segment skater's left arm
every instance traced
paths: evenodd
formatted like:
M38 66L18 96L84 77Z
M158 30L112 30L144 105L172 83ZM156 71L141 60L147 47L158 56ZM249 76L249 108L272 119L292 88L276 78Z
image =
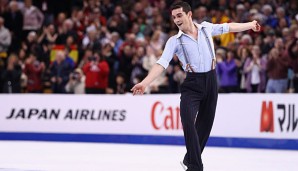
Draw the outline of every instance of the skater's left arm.
M256 32L260 31L261 27L255 19L254 21L245 23L227 23L229 27L229 32L240 32L252 29L252 30Z

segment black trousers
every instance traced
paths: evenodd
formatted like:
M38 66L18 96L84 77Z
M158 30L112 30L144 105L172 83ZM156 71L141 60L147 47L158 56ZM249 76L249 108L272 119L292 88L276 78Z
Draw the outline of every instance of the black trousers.
M184 82L182 83L181 88L180 114L183 127L185 141L187 152L184 158L183 163L187 166L189 171L203 171L203 165L201 155L203 151L209 137L213 123L215 115L216 108L218 95L218 88L215 69L205 73L188 73Z

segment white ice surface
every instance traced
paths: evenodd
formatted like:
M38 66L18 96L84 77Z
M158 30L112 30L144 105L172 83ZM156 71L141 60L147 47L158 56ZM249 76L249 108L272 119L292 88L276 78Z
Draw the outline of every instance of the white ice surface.
M149 145L117 144L89 143L38 142L14 141L0 141L0 171L35 171L40 170L44 171L48 170L59 171L184 171L179 163L182 159L185 152L185 147L181 146ZM203 153L204 171L298 171L298 151L272 150L247 149L231 148L223 148L207 147Z

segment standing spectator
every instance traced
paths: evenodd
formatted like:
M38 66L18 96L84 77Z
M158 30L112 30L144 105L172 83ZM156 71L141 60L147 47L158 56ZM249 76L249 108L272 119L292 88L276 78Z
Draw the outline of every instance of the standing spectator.
M211 18L209 16L208 18L207 12L208 12L206 7L204 6L200 6L194 10L194 20L196 23L200 23L204 21L206 21L211 22Z
M169 87L170 91L171 91L176 88L176 85L170 84L172 85L168 85L170 80L168 80L167 76L166 71L162 72L150 85L147 90L147 93L164 93L168 92L167 90ZM161 54L161 50L158 54L158 56L156 56L154 52L150 46L148 49L147 47L147 55L144 56L142 66L146 71L148 73L152 68L158 59L158 58ZM174 57L173 60L174 61L178 58ZM134 82L136 82L136 80L140 80L136 78ZM169 65L170 67L168 68L171 68L171 65ZM166 69L169 70L171 69Z
M84 52L84 53L81 60L80 59L80 63L78 65L79 68L83 68L83 66L87 63L91 56L92 58L93 54L93 51L90 49L86 49Z
M226 57L223 54L223 58L221 58L218 62L217 70L219 78L220 86L223 92L225 93L238 92L238 87L237 68L236 61L234 58L235 54L231 51L228 51Z
M3 61L1 57L0 59L0 93L2 93L3 89L3 84L2 75L5 69L5 66Z
M72 67L69 62L66 61L64 52L60 51L56 52L56 58L55 60L50 68L51 72L51 77L52 89L53 93L66 93L65 88L65 86L69 79L69 76L72 71Z
M110 18L113 14L114 9L115 7L113 2L110 1L112 0L105 0L101 3L100 8L103 16L107 17L105 18Z
M56 5L54 4L58 4L54 2L50 2L50 0L33 0L33 4L36 5L37 8L41 10L41 11L44 15L44 25L48 25L53 22L54 18L54 8L58 8L54 6ZM59 0L58 2L60 2L61 4L64 3ZM65 5L64 5L64 6L68 7ZM65 9L64 9L65 11L67 10ZM60 4L59 5L60 7Z
M65 13L69 16L70 14L70 10L71 8L75 8L78 4L79 5L78 1L82 1L80 2L83 3L82 0L33 0L33 4L42 11L42 12L45 16L45 20L44 23L47 24L53 22L53 18L59 14L59 12L63 11Z
M0 3L0 14L4 14L2 13L6 12L8 3L8 0L1 0Z
M288 74L289 62L287 58L281 54L277 48L273 48L270 52L268 56L267 70L268 78L269 78L267 84L266 89L266 93L285 93L287 89L287 85L288 81L287 78Z
M42 32L38 38L38 43L40 43L42 45L46 45L46 44L55 42L58 36L58 34L56 32L55 28L53 24L52 24L48 25L49 26L43 28Z
M288 53L291 59L291 66L293 70L294 74L293 82L293 86L295 93L298 93L298 32L296 29L295 34L295 38L294 38L289 46L288 51Z
M267 4L265 4L262 8L262 13L264 14L265 18L265 23L263 24L270 26L271 28L275 28L277 24L277 21L273 14L273 10L271 5Z
M274 47L274 43L276 39L277 38L274 30L272 29L271 29L267 31L266 34L265 38L264 39L264 46L262 48L262 52L265 53L269 53L270 50Z
M145 57L146 53L144 47L141 46L136 49L136 52L133 57L131 63L132 66L132 70L130 79L131 81L129 82L133 83L136 78L142 78L146 76L144 75L148 73L146 71L143 67L143 60Z
M71 18L74 23L74 29L76 32L78 36L78 42L81 42L83 38L86 27L86 25L84 21L87 20L82 10L74 9L73 8Z
M276 23L275 27L272 28L276 28L280 31L283 27L287 27L290 26L290 18L287 16L284 8L280 6L280 8L279 6L276 10Z
M9 10L3 14L5 21L9 21L10 22L5 22L5 25L10 31L12 39L12 41L11 45L9 49L10 52L17 53L21 46L22 36L23 19L23 15L19 9L18 5L16 1L11 1L9 4Z
M17 55L13 54L11 54L8 59L7 67L4 71L1 76L1 78L3 85L3 92L6 93L21 93L21 79L22 69L20 65L18 63L18 59Z
M119 33L122 38L124 37L125 33L127 33L128 28L127 23L128 19L126 15L124 14L121 6L116 6L114 10L114 13L112 17L111 16L107 22L107 26L110 31L113 32L115 31Z
M93 25L92 25L86 28L86 34L82 41L82 47L84 50L87 49L91 49L92 51L96 51L101 49L99 37L99 32L95 26Z
M94 24L97 28L99 28L103 26L106 26L107 25L107 21L105 17L101 14L101 12L99 8L95 8L91 11L93 12L90 15L90 19L89 17L90 23Z
M116 82L115 86L113 88L114 94L126 94L124 93L128 92L128 88L126 79L124 74L122 73L118 73L115 78L115 82Z
M26 61L27 57L26 51L24 49L20 49L18 52L18 61L20 62L18 62L22 68L22 70L25 66Z
M65 45L68 37L71 36L72 36L75 42L77 41L77 36L78 38L76 31L74 29L74 24L72 20L70 19L65 19L67 20L63 21L62 27L58 27L58 36L56 40L56 44L61 45Z
M178 90L176 90L178 91L174 90L174 93L182 92L180 90L180 85L184 82L186 75L181 68L181 66L177 64L175 65L174 66L173 80L175 81L175 84Z
M121 52L120 59L120 70L125 74L127 78L131 78L131 74L133 66L130 64L132 64L132 60L136 50L136 47L131 44L126 44L124 43L122 47L123 47L122 54Z
M83 71L79 68L78 67L75 71L70 74L68 83L66 85L65 89L67 93L76 94L84 94L85 92L85 78L86 80L84 73L83 75Z
M109 88L110 88L114 87L115 81L116 73L118 73L119 65L119 61L113 50L112 44L109 42L104 44L101 52L102 58L107 61L108 64L110 69L109 76L109 84L108 82Z
M44 16L42 12L35 6L32 5L32 0L24 0L25 5L23 11L22 11L24 16L23 31L23 38L27 37L27 34L32 31L33 31L37 32L42 26L44 20Z
M7 52L9 47L11 43L11 37L10 33L8 29L4 27L4 20L1 16L0 18L0 58L2 58L6 59L8 55Z
M37 40L37 36L36 32L32 31L28 33L27 38L23 43L22 41L22 49L24 49L26 53L26 55L29 55L31 53L38 54L40 49L40 44L38 44Z
M225 15L224 11L225 11L224 7L220 7L218 11L217 10L215 16L213 16L211 20L213 24L219 24L231 22L231 19L226 15ZM234 41L235 38L234 33L225 33L227 34L223 34L219 36L216 37L220 40L220 46L226 47L229 43Z
M70 51L71 51L70 47L65 47L64 51L65 59L65 60L71 68L71 70L74 70L75 66L75 62L74 61L70 56Z
M241 3L237 5L236 8L236 14L235 19L234 17L235 22L244 22L246 21L248 17L248 13L245 6Z
M112 32L111 35L111 39L113 46L113 50L116 55L120 54L119 53L119 50L123 43L123 41L120 36L118 32Z
M84 74L86 75L85 88L85 92L88 94L104 94L106 93L106 89L108 86L108 79L109 71L110 71L108 63L105 60L101 59L99 53L95 52L93 56L88 59L89 61L83 67Z
M244 47L245 48L241 48L239 52L240 53L239 56L240 57L238 69L238 78L239 88L240 92L247 92L246 85L247 74L245 72L245 67L244 67L247 60L251 61L252 56L250 50L248 48Z
M50 57L52 50L53 49L55 45L54 42L49 42L49 43L42 45L42 49L38 57L38 60L45 63L46 68L48 69L50 65L50 58L52 57Z
M32 93L42 93L43 88L42 85L42 76L44 69L45 71L45 66L43 62L38 61L35 55L34 54L30 54L26 61L24 72L26 75L28 80L27 83L27 92Z
M62 30L63 24L66 19L66 14L64 12L60 12L57 16L56 21L55 19L54 25L56 26L57 30Z
M246 88L247 92L254 92L252 93L260 92L264 92L266 83L266 72L265 74L266 68L266 62L264 58L261 58L260 50L258 46L253 46L252 51L252 58L248 58L245 63L244 67L244 71L246 75Z
M162 38L161 34L163 33L159 30L155 30L157 31L154 31L151 39L150 42L149 46L152 50L155 55L158 56L162 50L163 47L165 42L164 41Z

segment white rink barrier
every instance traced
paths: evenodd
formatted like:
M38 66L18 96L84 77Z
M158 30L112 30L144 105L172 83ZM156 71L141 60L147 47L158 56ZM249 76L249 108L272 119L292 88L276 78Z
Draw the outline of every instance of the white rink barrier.
M132 96L131 94L123 95L62 95L30 94L8 95L2 94L0 97L1 102L0 107L0 140L23 140L46 141L67 141L90 142L132 143L151 144L164 144L179 145L184 144L182 126L180 120L180 95L176 94L166 95L154 95ZM298 95L292 94L219 94L218 103L214 125L210 138L207 145L212 146L287 149L298 150Z

